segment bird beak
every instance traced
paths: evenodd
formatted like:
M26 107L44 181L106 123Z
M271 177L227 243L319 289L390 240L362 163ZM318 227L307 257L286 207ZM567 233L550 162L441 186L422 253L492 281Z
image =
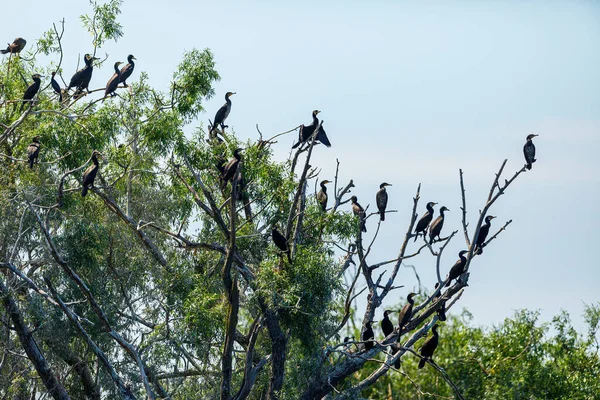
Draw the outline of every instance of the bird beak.
M133 60L137 60L137 58L136 57L132 57Z
M494 219L498 217L495 216L490 216L490 219Z
M388 184L385 186L394 186L392 184Z
M437 205L438 203L437 202L433 202L433 205Z
M232 92L231 95L235 95L236 93L237 92Z
M536 137L540 135L538 134L534 134L535 135L532 135Z

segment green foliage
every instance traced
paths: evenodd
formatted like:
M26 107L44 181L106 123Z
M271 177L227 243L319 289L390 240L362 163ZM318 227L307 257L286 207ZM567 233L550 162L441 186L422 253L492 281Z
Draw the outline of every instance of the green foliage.
M92 43L95 49L101 47L108 40L112 40L116 41L123 36L123 29L121 24L117 22L117 17L121 12L120 8L123 2L122 0L111 0L103 4L99 4L95 1L89 0L93 11L91 18L88 14L80 16L83 25L89 32L93 39Z

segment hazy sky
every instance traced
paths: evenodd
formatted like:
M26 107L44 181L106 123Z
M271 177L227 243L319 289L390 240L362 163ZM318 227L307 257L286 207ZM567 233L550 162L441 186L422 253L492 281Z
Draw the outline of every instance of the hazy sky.
M582 304L599 301L600 266L596 260L600 221L597 209L600 190L600 4L594 2L558 1L449 2L343 1L318 2L150 1L126 0L120 17L126 36L102 49L110 55L109 63L94 72L91 87L102 87L112 73L113 61L123 61L130 52L138 58L134 80L141 70L149 72L151 84L165 89L184 50L207 47L213 51L222 80L216 86L217 96L207 103L205 119L213 117L227 91L237 91L228 124L244 137L257 138L255 123L269 136L311 121L311 110L320 109L333 148L317 147L314 163L322 168L322 178L333 179L336 158L340 159L342 183L354 178L359 203L375 208L374 196L382 180L391 183L389 207L400 211L387 217L371 262L395 258L406 229L416 186L422 182L421 215L428 200L449 207L443 235L460 228L459 167L465 171L471 229L502 159L508 158L507 173L511 175L523 165L522 147L528 134L535 131L538 160L531 172L524 173L492 210L495 228L512 218L514 223L472 263L470 285L459 303L473 313L477 324L497 323L518 308L540 309L545 320L565 308L580 327ZM78 55L91 52L90 37L81 27L78 16L89 11L86 1L22 1L19 7L4 7L0 42L12 41L15 36L26 37L29 47L54 22L66 18L64 74L67 81L76 68ZM434 258L424 253L408 262L416 266L424 284L435 282ZM444 253L442 275L452 266L465 242L460 232ZM403 296L417 285L411 271L403 268L399 283L407 286L395 295ZM275 146L279 158L285 158L296 135L290 133ZM372 219L368 236L376 230Z

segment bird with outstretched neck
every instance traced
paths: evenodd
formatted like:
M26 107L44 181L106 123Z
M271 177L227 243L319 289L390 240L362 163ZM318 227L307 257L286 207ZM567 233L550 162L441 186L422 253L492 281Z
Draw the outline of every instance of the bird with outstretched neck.
M115 62L114 67L114 73L107 83L105 90L105 94L104 99L106 99L109 95L112 97L116 96L116 90L118 86L120 79L121 72L119 68L119 66L123 63L121 62Z
M278 229L274 226L272 228L272 239L274 243L279 249L280 250L287 255L288 260L291 265L292 263L291 254L289 246L286 239L284 235L280 233Z
M526 162L526 166L528 170L532 170L532 164L536 161L535 157L536 153L536 149L534 144L532 140L533 140L534 137L539 136L538 134L531 134L527 136L525 146L524 144L523 151Z
M63 100L61 87L60 86L56 80L55 78L56 72L52 72L51 75L51 85L54 92L58 94L59 98L59 103L62 103Z
M430 237L429 244L431 245L436 237L440 240L441 240L440 235L444 222L445 215L444 214L445 211L450 211L449 209L444 206L443 205L440 209L440 215L434 221L431 225L430 228Z
M134 56L130 54L127 58L128 63L123 67L120 71L119 83L123 83L124 87L128 87L126 81L132 74L134 70L135 66L135 64L133 60L137 60Z
M377 322L375 321L370 321L366 322L364 331L362 332L361 339L364 342L365 348L367 351L371 350L374 346L374 341L373 343L374 336L374 332L372 328L372 323Z
M75 95L81 95L84 89L89 93L89 83L90 83L93 71L93 62L99 59L89 54L85 54L84 58L85 66L79 70L73 75L67 88L67 92L72 88L76 88Z
M486 216L485 221L485 222L480 228L475 246L475 250L477 251L477 254L482 254L486 239L489 233L489 232L491 225L491 220L497 218L494 216Z
M328 198L327 189L326 185L332 182L328 180L324 180L320 182L320 189L316 197L318 203L322 211L325 212L327 207Z
M386 190L386 186L392 186L391 184L384 182L379 185L380 189L376 195L376 202L380 216L380 221L385 221L385 212L387 207L388 199L388 194Z
M310 138L319 124L319 120L317 116L321 111L317 110L313 110L312 115L313 120L311 124L307 126L303 125L300 125L299 130L299 139L297 143L292 146L292 149L295 149L303 143L307 142Z
M389 314L393 312L390 310L385 310L384 312L384 316L381 322L381 328L384 335L384 337L388 337L389 335L393 333L394 329L393 324L389 318ZM400 366L400 361L399 359L394 363L395 368L399 368ZM391 347L391 351L392 355L396 353L398 351L392 347Z
M416 296L416 293L409 293L407 297L408 303L404 305L399 314L399 330L398 341L400 341L400 337L402 334L402 330L405 325L409 322L412 316L412 312L414 304L413 296Z
M211 134L220 126L222 131L229 126L224 124L227 118L230 113L232 104L230 97L237 93L233 92L226 92L225 97L226 103L218 110L215 116L212 127L210 133Z
M26 44L26 40L20 37L18 37L11 43L7 45L9 46L5 49L0 50L0 54L5 54L10 53L11 55L20 53L22 51Z

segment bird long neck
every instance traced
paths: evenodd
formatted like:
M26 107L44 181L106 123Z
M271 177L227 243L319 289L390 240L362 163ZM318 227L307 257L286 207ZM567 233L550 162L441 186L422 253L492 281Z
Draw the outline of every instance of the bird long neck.
M444 209L440 209L440 216L443 220L444 217L444 213L445 211Z
M132 58L130 56L128 59L128 63L133 67L135 64Z
M322 183L320 184L322 192L325 193L327 192L327 188L324 183Z
M466 262L466 258L464 254L465 253L460 253L459 256L461 263L465 264Z
M316 126L318 125L319 121L315 113L313 113L313 125Z
M96 155L94 154L92 157L92 161L94 164L94 165L98 166L99 164L98 160Z
M414 305L414 301L412 297L408 297L407 299L409 304L412 305Z
M438 336L437 328L432 328L432 332L433 336L437 338Z
M120 65L116 64L114 66L115 73L118 75L120 75L120 71L119 66Z
M433 207L431 205L427 204L426 207L427 211L431 214L433 213Z
M485 225L486 227L490 228L491 226L491 220L486 218Z

